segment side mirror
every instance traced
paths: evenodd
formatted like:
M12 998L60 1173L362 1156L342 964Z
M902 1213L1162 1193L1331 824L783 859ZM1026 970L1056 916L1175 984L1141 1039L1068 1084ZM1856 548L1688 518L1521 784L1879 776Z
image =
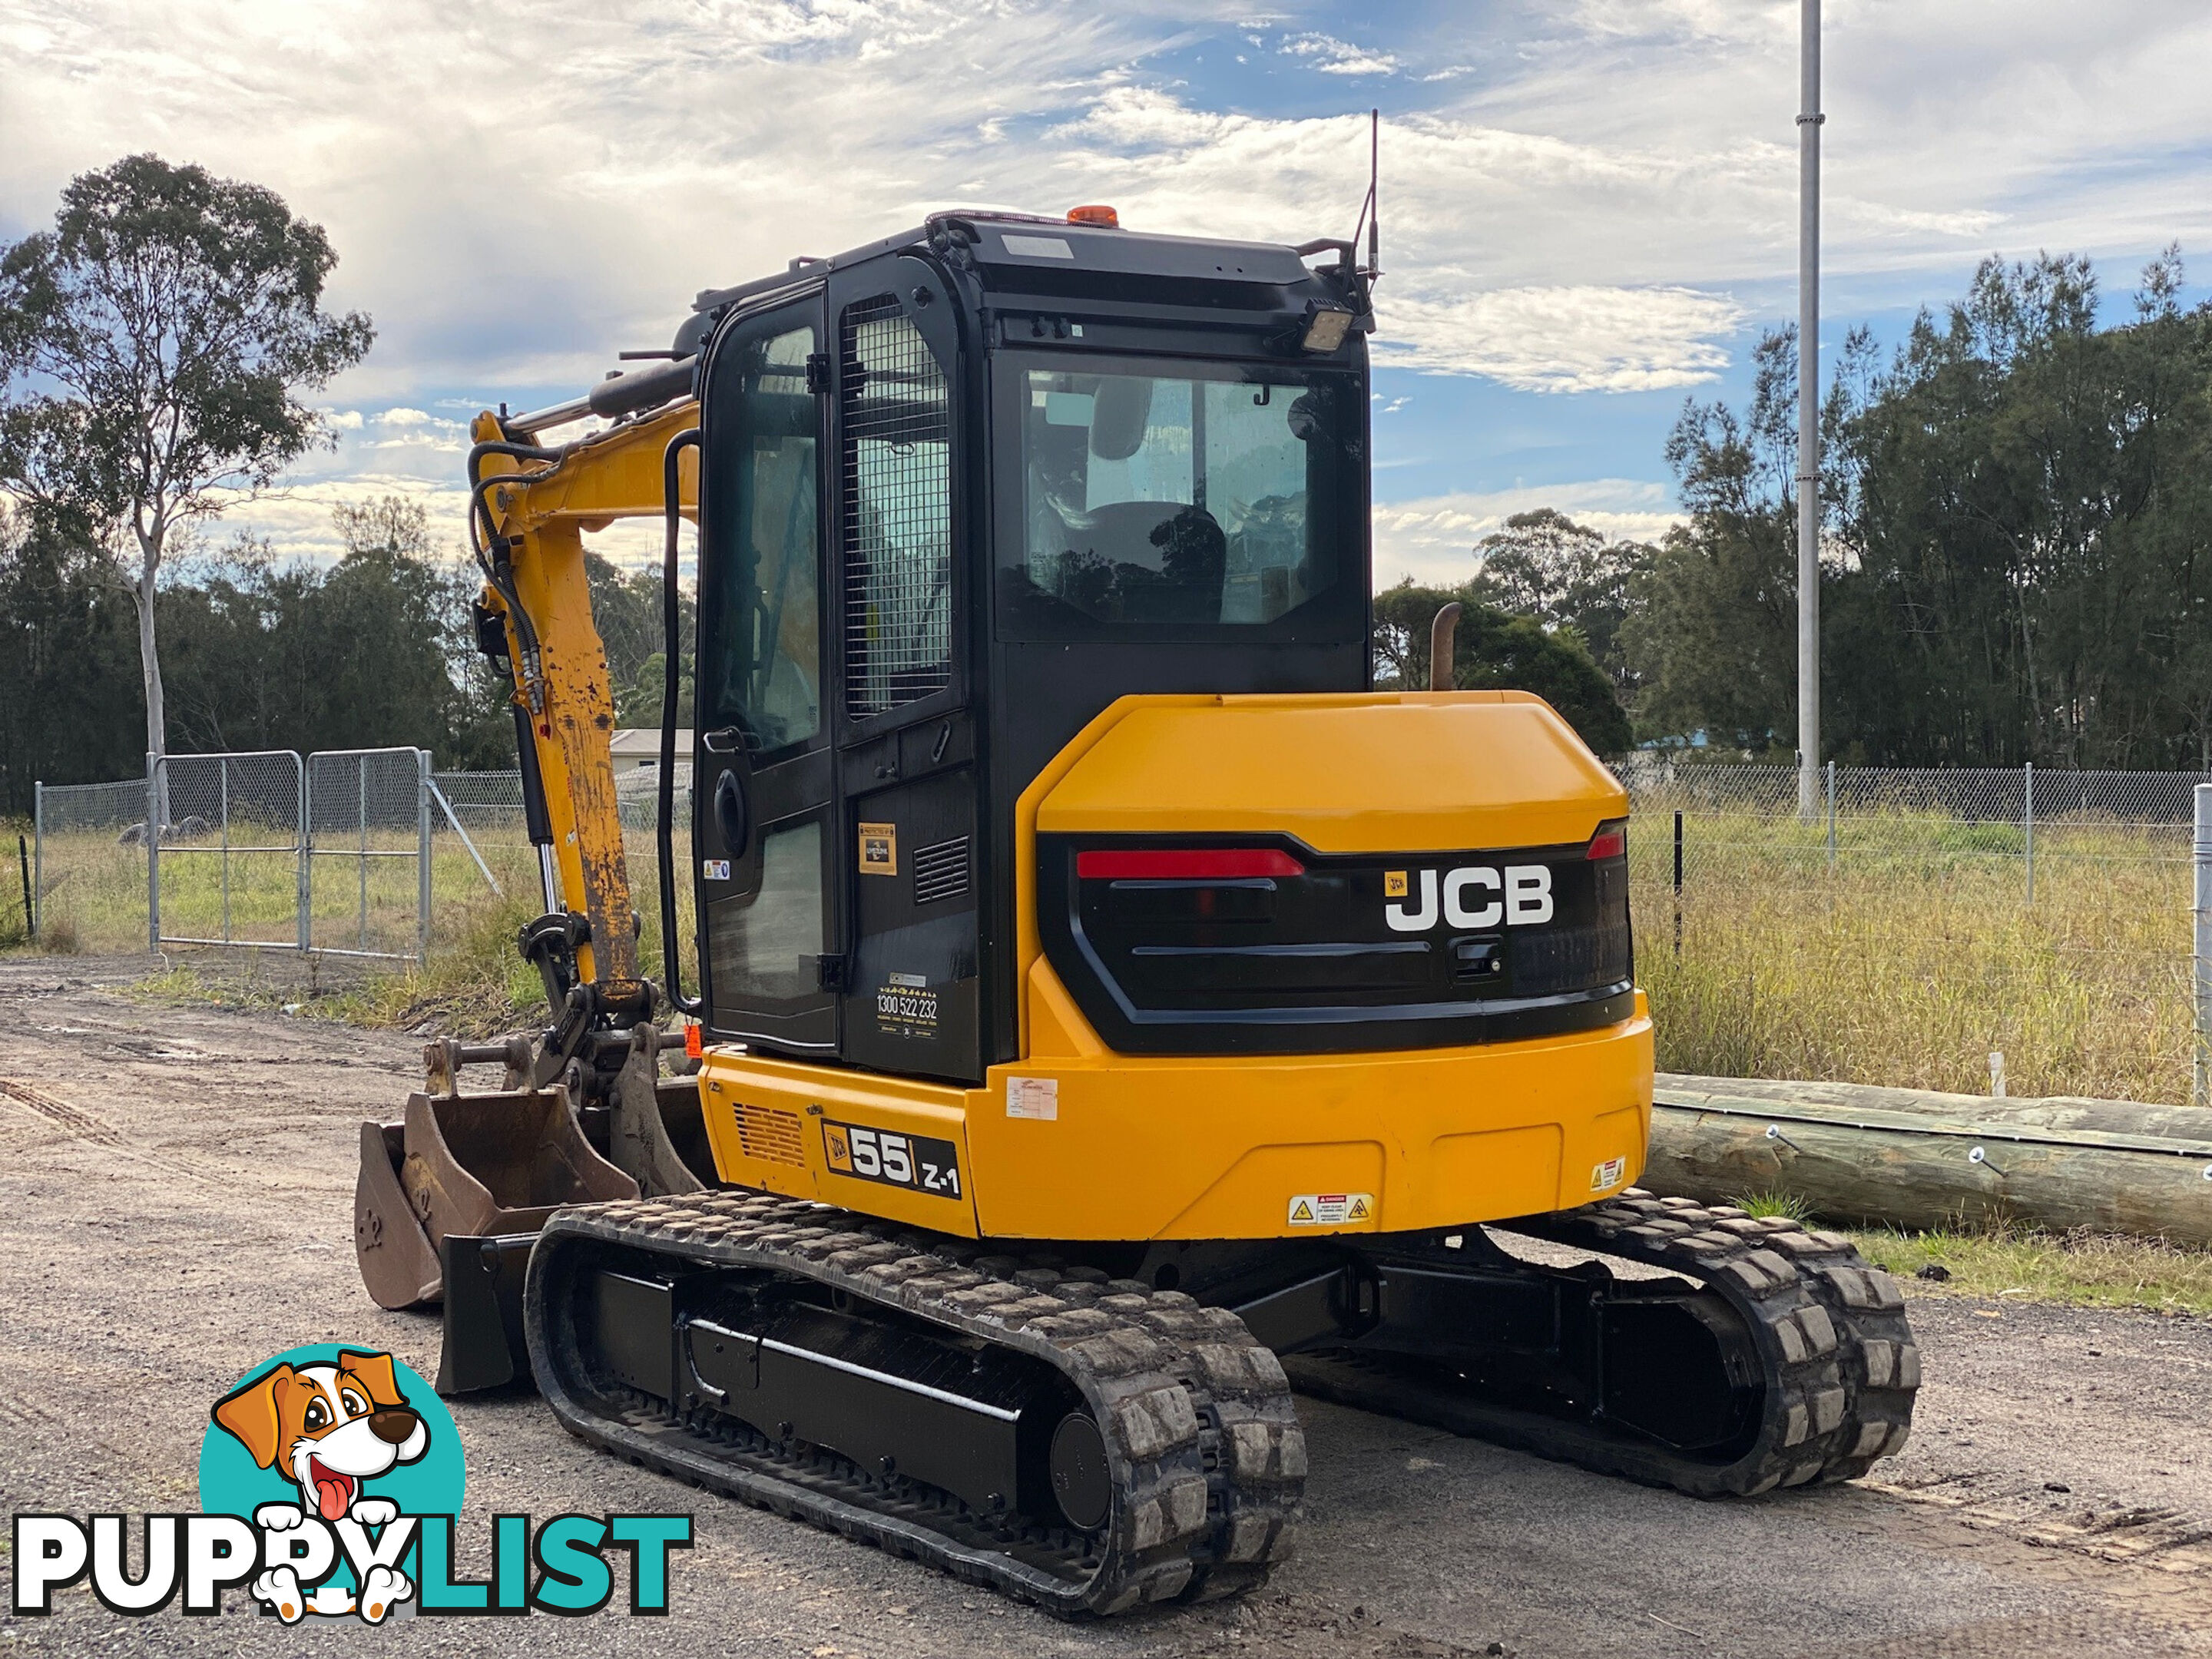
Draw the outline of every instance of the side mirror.
M1094 401L1090 428L1091 453L1100 459L1115 461L1127 460L1141 447L1149 422L1154 382L1148 377L1124 375L1101 376Z

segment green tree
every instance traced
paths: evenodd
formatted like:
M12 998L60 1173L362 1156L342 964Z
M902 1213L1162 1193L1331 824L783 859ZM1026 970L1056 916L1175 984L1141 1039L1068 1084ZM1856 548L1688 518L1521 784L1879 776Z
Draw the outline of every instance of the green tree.
M1532 617L1510 616L1478 598L1474 582L1451 591L1415 586L1409 579L1374 596L1376 681L1380 687L1427 687L1431 623L1442 605L1455 600L1463 606L1455 635L1454 684L1466 690L1512 689L1530 691L1546 699L1599 754L1619 754L1632 747L1631 724L1611 682L1593 661L1586 647L1571 630L1548 631Z
M0 501L0 812L29 813L36 781L70 783L131 777L143 769L134 736L140 712L132 668L134 629L130 598L115 579L104 553L77 526L34 508L10 508Z
M1547 507L1509 517L1501 529L1482 538L1474 550L1479 566L1473 591L1500 611L1532 618L1548 629L1572 629L1626 697L1634 690L1638 676L1621 648L1619 635L1631 609L1631 586L1649 571L1657 555L1655 548L1633 541L1608 542L1601 532L1577 523L1555 509Z
M321 294L337 257L320 228L295 217L274 191L141 154L77 177L64 189L55 225L0 251L0 483L49 512L74 514L93 526L132 581L149 750L166 751L165 702L156 635L157 595L164 561L178 530L262 489L325 434L317 414L295 394L319 387L367 354L374 332L365 314L325 313Z
M654 727L660 724L665 673L664 592L661 574L658 568L626 573L599 555L586 553L586 569L595 624L605 644L619 724L627 727ZM679 726L690 722L696 616L694 601L679 589Z

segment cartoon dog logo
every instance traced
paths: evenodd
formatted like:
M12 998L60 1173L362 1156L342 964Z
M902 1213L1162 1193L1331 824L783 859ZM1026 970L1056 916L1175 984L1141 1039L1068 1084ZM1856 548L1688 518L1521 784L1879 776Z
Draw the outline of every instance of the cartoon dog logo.
M298 1490L300 1504L274 1503L256 1509L254 1522L269 1533L298 1528L311 1514L327 1523L349 1519L365 1527L386 1525L400 1514L394 1502L364 1495L364 1483L422 1457L429 1443L429 1428L401 1392L390 1354L340 1351L334 1364L277 1364L216 1402L212 1420L242 1443L259 1468L281 1471ZM334 1584L304 1592L289 1565L270 1568L252 1581L251 1593L289 1625L310 1612L323 1615L358 1614L379 1623L392 1606L412 1598L416 1588L405 1575L388 1566L371 1566L357 1591Z

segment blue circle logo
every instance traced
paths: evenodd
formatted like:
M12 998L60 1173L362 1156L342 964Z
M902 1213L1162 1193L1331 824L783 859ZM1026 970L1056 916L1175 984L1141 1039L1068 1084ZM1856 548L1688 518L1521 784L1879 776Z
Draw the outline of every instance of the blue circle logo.
M253 1595L289 1623L307 1613L360 1613L373 1620L415 1595L417 1546L411 1536L398 1559L356 1586L343 1551L330 1552L329 1529L380 1534L401 1516L459 1514L465 1489L463 1449L451 1413L420 1374L387 1353L364 1345L321 1344L295 1347L252 1369L212 1406L200 1454L199 1483L203 1511L235 1515L267 1532L299 1541L252 1584Z

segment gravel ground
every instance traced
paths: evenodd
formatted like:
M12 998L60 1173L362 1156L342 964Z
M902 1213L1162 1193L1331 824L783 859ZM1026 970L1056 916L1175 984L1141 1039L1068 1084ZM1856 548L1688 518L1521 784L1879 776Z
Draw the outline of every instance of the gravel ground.
M807 1656L1282 1655L1414 1659L1417 1656L2013 1655L2212 1653L2212 1324L1932 1296L1912 1304L1928 1377L1912 1446L1868 1482L1743 1503L1703 1504L1318 1402L1302 1402L1313 1460L1300 1554L1251 1602L1070 1626L848 1541L682 1488L583 1448L528 1396L460 1402L472 1511L697 1511L697 1547L674 1558L672 1617L407 1621L370 1636L354 1626L284 1631L234 1594L222 1620L119 1620L75 1589L44 1620L0 1613L0 1650L295 1652L367 1643L403 1651ZM209 1404L250 1365L289 1346L336 1339L390 1349L426 1373L434 1369L435 1321L379 1310L360 1291L351 1257L349 1201L357 1122L392 1113L417 1073L418 1040L292 1018L153 1005L125 994L137 962L0 960L0 1508L76 1512L196 1509L196 1458Z

